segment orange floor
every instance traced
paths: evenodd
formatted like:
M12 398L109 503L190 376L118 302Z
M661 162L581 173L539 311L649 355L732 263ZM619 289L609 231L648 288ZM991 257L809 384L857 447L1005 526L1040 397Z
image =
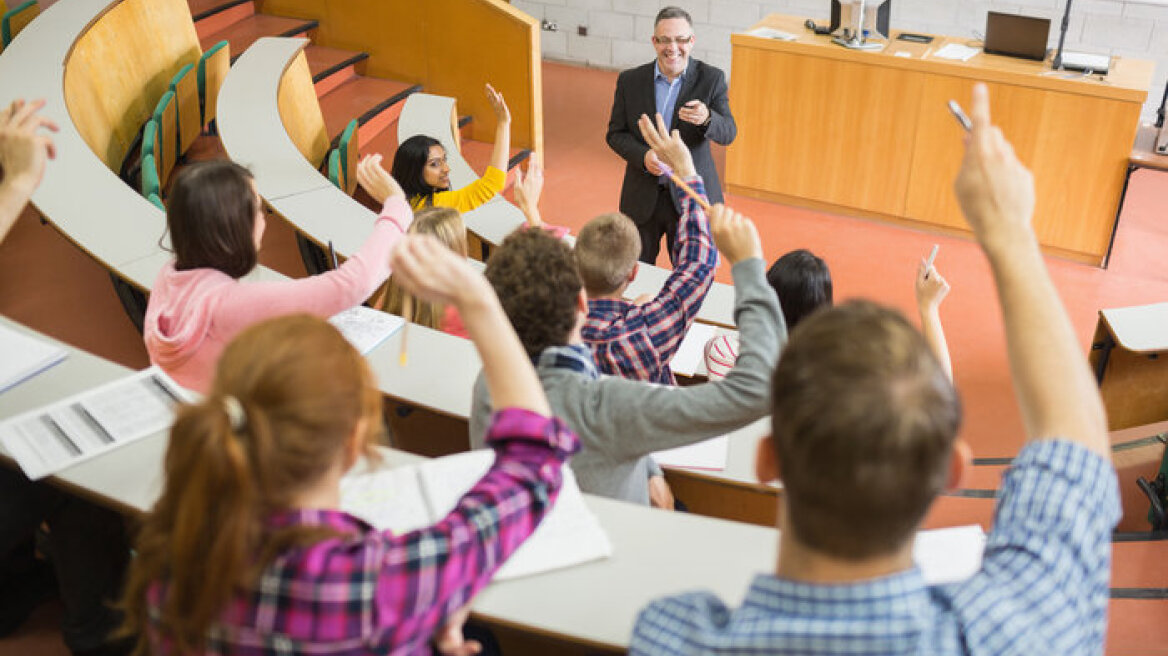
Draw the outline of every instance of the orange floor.
M917 260L937 242L942 246L936 264L953 288L942 310L966 417L963 433L978 457L1013 456L1022 442L1021 423L1011 390L999 314L985 261L973 242L851 218L801 210L731 195L727 202L757 221L769 260L792 248L808 248L825 258L832 269L837 299L868 297L913 313L912 283ZM57 233L26 212L0 250L0 313L85 349L136 368L148 363L139 337L122 312L103 269ZM616 74L545 62L543 77L547 182L542 204L546 220L577 229L593 215L616 209L623 163L603 142ZM1168 269L1162 265L1168 245L1168 175L1142 171L1134 174L1108 270L1048 258L1048 265L1074 323L1085 359L1098 309L1168 300ZM303 275L289 230L271 220L262 258L267 264L292 275ZM1113 625L1123 636L1112 638L1109 653L1159 653L1148 646L1167 644L1162 635L1148 642L1134 616L1126 614ZM0 655L64 650L47 637L36 646L0 639ZM52 635L52 612L36 632ZM1146 602L1124 602L1128 607L1150 609ZM724 265L718 280L730 281ZM1155 626L1168 626L1161 612Z

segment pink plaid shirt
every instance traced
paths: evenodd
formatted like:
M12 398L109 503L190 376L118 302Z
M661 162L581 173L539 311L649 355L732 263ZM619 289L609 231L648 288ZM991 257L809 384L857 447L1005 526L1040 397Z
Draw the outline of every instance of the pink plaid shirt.
M462 607L491 580L493 574L534 530L559 493L561 464L579 448L576 436L559 420L522 410L509 409L496 413L486 441L498 453L495 464L445 519L431 527L398 536L374 529L360 519L338 510L289 510L270 517L270 526L317 525L334 529L343 536L287 551L266 566L248 591L234 598L209 632L204 653L217 655L336 654L428 654L431 638L447 617ZM161 582L149 591L151 622L156 630L166 586ZM156 633L153 637L153 653L170 653L169 641Z

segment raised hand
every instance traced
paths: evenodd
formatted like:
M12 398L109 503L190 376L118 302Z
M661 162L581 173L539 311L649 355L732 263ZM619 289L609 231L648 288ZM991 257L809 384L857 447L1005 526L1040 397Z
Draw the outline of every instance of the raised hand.
M460 307L482 295L493 297L493 293L485 278L468 264L465 258L455 253L441 242L429 235L404 235L391 253L389 263L394 279L406 292L424 300Z
M383 203L392 196L404 196L404 192L398 183L381 164L382 160L382 154L370 154L361 159L357 166L356 175L359 184L365 191L379 203Z
M966 141L966 152L954 186L957 199L967 220L984 249L996 251L1014 244L1027 242L1034 239L1030 225L1035 203L1033 176L1018 159L1013 148L998 128L991 124L988 90L984 84L974 85L971 116L972 130Z
M438 652L444 656L472 656L481 652L483 646L477 641L468 641L464 638L462 629L469 615L469 605L454 613L438 631L434 639L434 645Z
M754 224L750 219L719 203L711 206L709 217L712 235L718 249L733 265L743 260L755 257L762 259L763 254L760 237Z
M511 119L509 109L502 94L498 92L488 83L486 86L486 93L489 101L498 121L501 122L510 123Z
M922 313L938 308L950 290L950 286L934 267L926 267L926 260L922 258L918 267L915 286L918 307Z
M680 177L687 177L697 174L688 148L682 140L678 131L674 129L671 134L665 127L663 118L660 114L656 114L655 121L651 121L647 115L642 115L638 121L638 125L647 145L659 160L668 166ZM646 168L648 169L649 156L646 154Z
M55 157L55 145L51 137L42 132L41 128L55 132L59 128L54 122L36 113L46 104L44 100L29 102L17 99L8 108L0 112L0 166L3 170L3 181L6 186L19 186L29 192L38 185L43 176L47 160Z

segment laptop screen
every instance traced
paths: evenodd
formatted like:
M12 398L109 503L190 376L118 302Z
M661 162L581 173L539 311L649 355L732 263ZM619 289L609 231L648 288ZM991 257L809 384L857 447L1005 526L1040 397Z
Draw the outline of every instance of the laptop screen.
M990 11L987 15L984 50L987 53L1041 60L1045 59L1050 27L1050 19L1024 16Z

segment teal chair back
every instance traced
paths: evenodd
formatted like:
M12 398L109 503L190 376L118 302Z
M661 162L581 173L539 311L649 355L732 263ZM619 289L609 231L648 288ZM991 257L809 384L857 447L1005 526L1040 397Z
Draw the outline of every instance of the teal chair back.
M205 51L199 60L197 67L197 85L200 109L200 123L204 126L208 125L215 117L218 91L230 66L230 49L227 41L220 41Z
M177 129L175 135L177 152L179 159L186 152L201 132L202 127L197 80L194 64L187 64L181 68L171 80L168 89L175 94L176 114Z
M160 99L152 116L152 120L157 123L157 136L160 156L157 161L159 174L162 180L167 180L177 160L177 111L174 92L168 90Z
M341 167L340 149L335 149L329 152L327 160L328 176L330 180L334 185L343 190L345 189L345 181Z
M20 31L40 13L36 0L28 0L6 11L0 19L0 43L5 49Z
M354 119L348 123L339 140L340 164L342 172L341 177L345 184L342 188L349 194L354 193L356 185L355 171L359 154L358 131L358 121Z
M161 184L158 167L155 159L152 154L148 153L142 157L141 164L141 192L143 196L149 199L152 195L160 198L161 194Z

